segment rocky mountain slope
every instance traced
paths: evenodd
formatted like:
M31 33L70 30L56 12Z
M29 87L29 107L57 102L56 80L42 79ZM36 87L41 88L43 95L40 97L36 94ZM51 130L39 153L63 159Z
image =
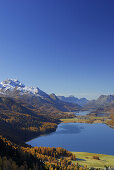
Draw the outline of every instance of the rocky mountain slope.
M67 102L62 101L56 98L56 100L51 96L53 95L49 95L41 90L37 87L30 87L26 86L22 83L15 79L9 79L0 83L0 96L3 97L8 97L13 98L23 103L31 106L31 105L37 109L41 112L48 112L46 113L53 112L51 113L74 111L80 110L81 107L77 104L75 104Z
M94 108L92 109L97 108L102 108L110 105L111 108L111 106L114 101L114 94L111 95L102 95L96 100L92 100L88 102L85 106L85 108Z
M96 100L90 101L85 107L85 109L93 109L93 111L89 114L91 115L99 117L109 117L113 120L112 121L110 124L114 125L114 95L102 95Z

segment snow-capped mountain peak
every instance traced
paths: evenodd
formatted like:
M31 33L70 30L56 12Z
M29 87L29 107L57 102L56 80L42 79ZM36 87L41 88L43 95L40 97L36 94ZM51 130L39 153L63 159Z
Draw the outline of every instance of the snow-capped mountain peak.
M19 81L15 79L7 79L9 80L2 81L0 84L4 87L8 87L8 86L12 88L15 87L13 88L18 87L22 87L22 88L26 86Z
M21 95L27 94L34 95L42 97L42 96L46 96L47 94L39 89L38 87L30 87L26 86L22 83L19 81L15 79L7 79L9 80L2 81L0 84L0 93L2 94L6 94L16 91L18 91L20 94Z

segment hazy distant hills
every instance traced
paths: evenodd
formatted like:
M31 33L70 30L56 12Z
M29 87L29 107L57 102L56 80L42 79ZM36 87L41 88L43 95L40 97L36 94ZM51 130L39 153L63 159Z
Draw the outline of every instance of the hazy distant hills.
M90 103L86 106L84 107L87 109L91 109L92 107L93 111L90 113L93 114L95 116L96 116L100 117L98 116L112 117L113 119L113 121L109 124L114 126L114 97L113 99L114 95L101 95L96 101L92 102L93 101L89 102Z
M101 105L105 105L110 103L114 101L114 94L112 95L101 95L96 101L97 104Z
M79 105L82 106L86 105L88 102L89 101L85 98L80 98L80 99L76 97L72 96L67 97L63 96L57 96L59 99L65 102L74 103Z
M96 100L92 100L88 102L85 106L85 107L90 108L96 108L108 106L111 105L109 106L113 105L114 101L114 94L110 95L102 95Z
M37 87L36 88L32 87L25 86L24 84L15 79L9 79L0 83L0 96L3 97L9 97L18 100L18 101L23 103L29 105L29 107L33 107L32 106L37 109L41 112L48 112L46 113L53 112L53 113L62 112L75 111L80 110L81 106L80 106L77 104L66 102L62 101L56 97L57 96L53 94L49 95L41 90Z

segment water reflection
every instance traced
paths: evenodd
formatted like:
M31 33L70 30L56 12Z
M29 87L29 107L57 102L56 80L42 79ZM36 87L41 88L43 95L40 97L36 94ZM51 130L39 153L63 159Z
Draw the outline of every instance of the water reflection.
M92 110L88 111L83 111L75 112L75 115L82 115L83 116L89 114Z
M56 134L71 134L80 133L83 129L84 131L84 127L82 126L77 125L73 123L67 124L69 123L65 124L63 122L62 126L59 126L56 132Z
M48 135L39 137L28 142L27 143L33 146L37 146L56 147L62 147L70 151L83 152L100 153L105 154L114 155L114 129L111 128L104 124L96 124L78 123L62 123L60 124L59 124L57 129L56 132L54 132Z

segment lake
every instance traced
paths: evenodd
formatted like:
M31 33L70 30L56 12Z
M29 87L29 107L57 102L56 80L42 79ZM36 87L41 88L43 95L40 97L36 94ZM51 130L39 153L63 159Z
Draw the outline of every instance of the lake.
M62 123L58 125L58 127L55 132L51 133L47 135L38 137L26 143L33 146L37 146L56 147L62 147L70 151L81 152L85 152L98 153L105 154L114 155L114 129L111 128L104 124L97 123L97 124L78 123Z

